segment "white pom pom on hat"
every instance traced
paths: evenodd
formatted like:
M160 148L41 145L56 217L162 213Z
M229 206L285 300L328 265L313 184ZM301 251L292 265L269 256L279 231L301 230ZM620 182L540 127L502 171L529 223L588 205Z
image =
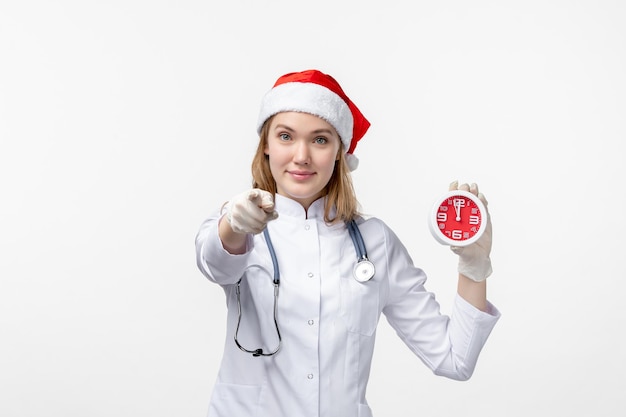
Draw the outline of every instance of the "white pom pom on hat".
M292 111L308 113L322 118L334 127L341 139L346 151L346 160L351 171L358 167L358 158L353 154L358 142L371 126L369 122L347 96L334 78L317 70L313 70L285 74L278 79L271 90L263 97L257 125L257 132L260 133L265 122L274 115L281 112Z

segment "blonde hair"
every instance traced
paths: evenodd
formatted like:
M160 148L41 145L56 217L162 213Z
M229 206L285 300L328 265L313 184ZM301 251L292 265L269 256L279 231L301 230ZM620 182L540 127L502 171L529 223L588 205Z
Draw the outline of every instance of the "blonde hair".
M335 167L332 175L328 183L325 188L325 194L324 221L328 223L332 223L338 220L344 221L350 221L359 216L358 203L352 181L351 175L345 159L343 145L341 145L339 151L339 156L335 163ZM261 129L258 147L253 159L251 168L253 180L253 188L259 188L267 191L275 195L277 191L276 183L271 173L269 162L269 156L265 154L269 128L273 117L270 117L265 123ZM337 208L334 218L330 218L333 207Z

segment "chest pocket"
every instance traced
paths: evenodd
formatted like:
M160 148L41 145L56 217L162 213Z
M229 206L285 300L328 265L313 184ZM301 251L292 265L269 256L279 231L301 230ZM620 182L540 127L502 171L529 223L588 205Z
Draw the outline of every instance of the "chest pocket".
M341 307L340 305L341 316L344 320L347 327L348 331L368 336L372 336L377 326L380 313L379 309L380 289L380 283L374 279L362 283L357 281L350 275L344 275L340 280Z

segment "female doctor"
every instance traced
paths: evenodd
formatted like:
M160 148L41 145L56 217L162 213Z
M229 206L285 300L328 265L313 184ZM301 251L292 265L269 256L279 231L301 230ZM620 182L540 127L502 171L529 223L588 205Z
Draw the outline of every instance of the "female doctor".
M378 218L364 218L359 213L349 171L356 168L355 146L371 125L332 77L316 70L285 74L263 98L258 122L259 144L252 164L253 188L233 197L202 224L196 238L197 265L206 277L224 289L228 309L226 338L221 366L209 406L209 417L366 417L373 416L365 397L378 321L382 312L407 346L434 374L465 381L471 376L481 350L500 314L486 299L486 279L490 274L491 224L478 242L464 248L452 248L459 257L458 291L451 316L441 314L438 302L425 288L426 274L414 264L402 243L389 227ZM477 186L452 183L451 189L462 188L480 196Z

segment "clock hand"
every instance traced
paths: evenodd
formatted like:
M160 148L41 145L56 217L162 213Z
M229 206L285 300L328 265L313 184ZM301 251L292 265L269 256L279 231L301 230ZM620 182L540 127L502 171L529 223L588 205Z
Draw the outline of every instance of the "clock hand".
M461 203L460 205L460 200L455 200L454 202L454 206L456 214L456 221L460 221L461 220L460 213Z

